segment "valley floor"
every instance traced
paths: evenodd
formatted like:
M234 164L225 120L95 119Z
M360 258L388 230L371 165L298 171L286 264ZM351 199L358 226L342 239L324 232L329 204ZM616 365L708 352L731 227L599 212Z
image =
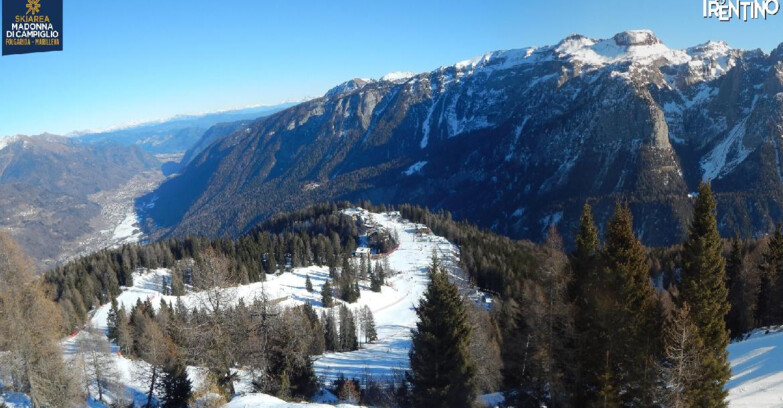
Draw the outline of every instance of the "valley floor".
M144 235L139 226L139 222L134 205L134 200L138 197L151 191L163 181L164 177L158 168L135 176L125 184L114 190L99 192L89 196L89 200L101 206L101 212L88 222L93 231L73 241L63 242L61 255L52 266L107 248L129 243L138 242L143 239Z

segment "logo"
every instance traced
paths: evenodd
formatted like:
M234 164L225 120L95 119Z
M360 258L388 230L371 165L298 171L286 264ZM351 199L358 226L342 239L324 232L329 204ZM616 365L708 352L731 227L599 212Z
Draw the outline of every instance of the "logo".
M32 13L30 14L34 15L41 11L40 10L41 5L40 4L40 0L28 0L28 2L26 5L27 10L26 15Z
M780 10L779 0L703 0L703 18L716 18L720 21L727 22L735 18L744 21L762 19L766 20L768 16L775 16Z
M2 0L2 26L3 32L2 55L21 54L51 51L61 51L63 47L63 37L62 33L63 23L63 0Z

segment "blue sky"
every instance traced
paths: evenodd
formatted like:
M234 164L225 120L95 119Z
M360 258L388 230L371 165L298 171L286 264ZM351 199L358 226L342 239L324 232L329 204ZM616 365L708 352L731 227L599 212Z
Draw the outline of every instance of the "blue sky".
M768 52L783 41L783 11L765 21L723 23L701 18L702 0L631 1L625 0L579 1L518 0L514 1L449 1L233 0L229 1L181 0L86 1L64 0L64 51L0 57L0 88L4 97L0 105L0 137L11 134L64 133L75 130L104 127L135 121L259 104L270 104L320 95L335 84L354 77L378 77L392 70L427 71L494 50L555 43L572 32L603 39L626 29L650 28L670 47L683 48L713 39L722 40L737 48L761 48Z

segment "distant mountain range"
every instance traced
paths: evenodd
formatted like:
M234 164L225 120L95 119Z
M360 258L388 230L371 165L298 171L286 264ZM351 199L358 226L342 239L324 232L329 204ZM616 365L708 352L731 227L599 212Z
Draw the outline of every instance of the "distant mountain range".
M260 107L200 115L175 117L170 119L99 132L64 137L48 134L33 136L11 136L0 139L0 229L10 232L36 261L39 269L45 269L74 256L101 249L135 237L136 223L132 205L134 197L148 191L165 178L161 171L167 174L178 172L187 162L217 139L245 127L256 119L293 105L288 104ZM160 162L181 156L181 162ZM113 233L118 227L123 233Z
M81 143L91 145L99 145L114 144L130 146L135 145L152 154L184 152L197 143L206 130L219 123L252 120L274 113L294 105L294 103L284 103L276 105L254 107L199 115L181 115L168 119L95 132L89 131L76 134L72 137Z
M450 210L453 214L510 236L539 239L550 224L557 224L567 237L573 231L583 202L594 204L599 221L605 220L615 200L628 200L636 216L634 224L646 243L656 245L670 244L681 239L691 210L690 195L702 180L712 180L719 202L719 221L723 234L760 235L770 230L783 214L783 172L780 139L783 129L783 46L771 52L736 50L721 42L710 42L683 50L669 49L650 31L636 29L602 40L573 35L554 45L495 52L421 74L397 73L378 80L355 79L339 85L323 96L255 121L218 140L190 161L180 175L169 180L141 201L153 202L147 227L157 236L190 234L235 235L277 212L320 201L364 198L383 203L409 202Z

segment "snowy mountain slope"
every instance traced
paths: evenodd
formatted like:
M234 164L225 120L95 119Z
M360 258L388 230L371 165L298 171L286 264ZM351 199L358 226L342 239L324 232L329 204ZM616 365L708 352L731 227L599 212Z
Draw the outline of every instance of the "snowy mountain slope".
M386 76L387 80L352 79L332 89L327 94L252 123L247 129L228 136L196 156L179 176L165 182L155 193L161 204L145 215L153 221L146 226L157 236L194 234L238 234L273 214L316 202L365 199L387 203L411 203L450 210L455 216L514 237L540 239L557 213L566 238L575 227L582 203L592 201L601 225L619 196L630 201L639 233L647 245L668 245L682 238L691 207L688 196L704 178L713 180L719 204L720 225L725 234L757 235L767 231L777 214L783 213L783 170L780 160L779 131L783 122L783 48L769 53L739 50L715 41L680 50L669 48L649 30L633 30L600 40L574 34L554 45L492 52L425 73Z
M783 407L783 333L780 328L776 328L768 334L761 330L754 331L747 340L731 343L728 348L730 361L733 371L731 379L727 385L729 392L728 400L731 408L774 408Z
M460 250L444 238L418 232L421 226L400 219L399 215L370 213L361 209L344 210L350 214L362 214L364 219L385 229L397 231L400 246L388 256L392 275L388 277L380 293L369 291L369 281L360 284L361 296L357 302L347 306L355 310L367 304L373 312L379 340L363 346L357 351L338 353L327 353L314 359L316 376L327 384L342 375L348 378L362 378L370 373L376 379L390 379L409 367L410 332L417 320L414 309L425 290L428 282L426 271L433 253L437 254L455 282L467 293L478 299L477 293L464 278L458 266ZM228 288L237 303L242 298L247 304L264 295L282 308L310 303L319 313L324 310L320 302L320 288L329 277L328 267L311 266L268 277L268 281ZM177 301L176 297L163 295L161 282L171 274L166 268L135 272L133 286L124 289L117 299L118 304L129 310L139 300L149 300L154 307L159 308L161 298L172 303ZM145 363L130 360L116 354L114 358L122 374L122 380L137 400L143 399L143 387L133 377L134 366ZM251 406L259 401L273 403L280 401L257 393L235 399L229 406L234 407ZM110 305L106 304L95 310L89 324L102 331L106 330ZM201 307L203 293L192 292L180 298L187 308ZM67 354L73 357L79 337L88 335L83 331L63 342ZM204 371L197 367L189 367L189 374L197 389L203 382ZM250 379L241 376L237 388L238 392L247 393L251 390ZM306 290L305 282L308 275L316 291L311 293ZM301 405L291 404L283 407L297 407Z

